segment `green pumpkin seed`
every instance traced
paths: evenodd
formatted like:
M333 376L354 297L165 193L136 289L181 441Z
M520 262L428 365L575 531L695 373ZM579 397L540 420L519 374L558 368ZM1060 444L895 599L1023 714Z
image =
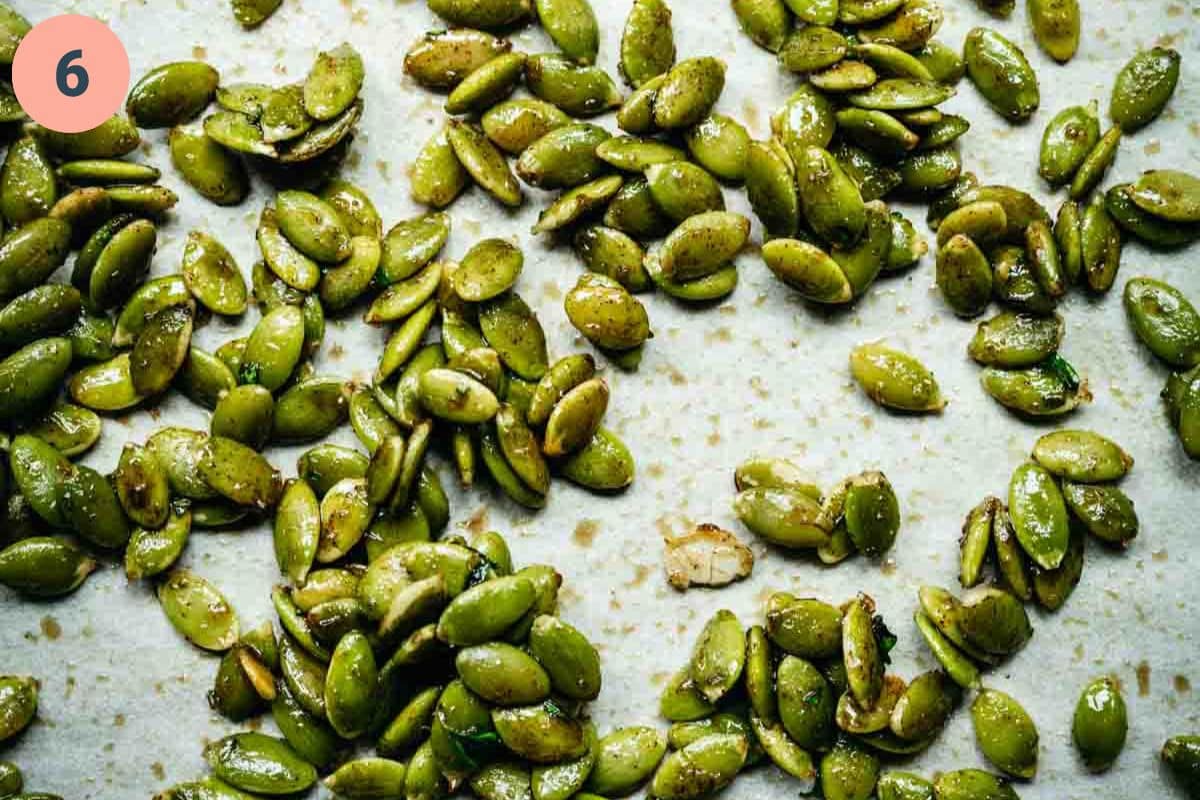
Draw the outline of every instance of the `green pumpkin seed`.
M926 615L919 610L914 613L914 619L922 636L937 660L954 682L964 689L977 688L980 683L979 671L974 662L958 649L950 641Z
M304 585L314 561L321 534L320 509L316 494L306 480L288 481L282 493L274 523L274 545L277 562L281 573L298 585Z
M694 687L709 703L715 703L739 683L745 664L745 636L740 623L732 612L723 609L709 620L697 641L690 663L689 674Z
M376 297L364 315L364 321L373 324L398 321L409 317L424 305L436 292L443 276L443 264L439 262L432 262L421 268L416 274L399 282L390 285Z
M422 406L435 416L455 422L468 423L484 422L495 416L500 406L494 394L480 382L460 372L442 368L432 368L420 376L418 396Z
M511 50L512 43L482 31L469 28L455 28L448 30L433 31L425 34L408 50L404 62L404 72L412 77L423 87L431 89L451 89L473 71L488 61Z
M833 29L820 24L810 24L792 31L785 40L778 53L779 62L787 70L798 73L816 72L836 64L844 59L848 50L848 44L846 38Z
M595 766L586 782L586 789L591 792L601 792L609 796L621 796L634 790L645 782L659 764L667 750L667 742L659 732L647 727L629 727L616 730L599 740L595 748Z
M1169 222L1184 224L1200 222L1200 178L1188 173L1176 170L1152 170L1144 173L1133 186L1129 196L1136 205L1147 213Z
M272 145L284 143L297 139L312 129L316 122L304 107L304 85L292 84L270 92L263 102L263 113L257 122L263 131L263 141Z
M657 255L661 271L669 278L684 281L705 277L728 264L745 246L750 230L750 221L742 215L721 211L709 211L687 217L667 238ZM651 193L655 194L655 180L651 175Z
M23 777L18 767L10 762L0 762L0 791L3 791L10 795L19 794L23 787Z
M964 317L976 316L984 311L991 299L992 287L992 269L986 258L973 239L963 234L956 234L939 248L937 260L937 284L947 302L956 313ZM988 204L998 209L997 204Z
M1077 50L1080 36L1081 16L1078 0L1035 0L1027 6L1035 39L1042 50L1061 64L1070 60Z
M647 81L625 100L617 112L617 122L620 129L632 135L646 135L657 132L653 108L658 89L665 82L667 75L663 73Z
M283 0L232 0L231 4L236 21L245 29L252 29L262 24L278 9Z
M247 300L247 287L236 262L226 248L212 236L200 231L191 231L184 248L181 270L184 283L193 296L203 305L214 313L236 317L245 311Z
M239 635L239 625L236 613L218 589L201 576L186 570L176 569L169 574L157 589L158 599L168 620L177 631L195 645L206 650L221 652L233 646Z
M569 717L550 700L543 705L494 710L491 715L497 732L504 745L516 755L536 764L552 764L581 757L587 752L588 746L582 725Z
M1172 96L1179 79L1181 55L1171 48L1156 47L1136 54L1120 71L1115 81L1110 102L1110 115L1114 123L1126 132L1133 132L1147 125L1159 116Z
M672 14L668 4L663 0L635 0L625 23L621 39L619 67L621 74L627 83L635 88L642 87L658 76L667 73L675 62L676 50L671 22Z
M205 759L217 777L244 791L271 794L285 794L304 791L317 782L317 770L304 760L283 740L255 732L246 732L225 737L207 746L204 751Z
M1107 131L1090 150L1079 166L1071 183L1069 193L1072 200L1083 200L1098 186L1104 175L1116 158L1123 133L1121 127L1115 126Z
M455 666L464 684L484 700L502 706L526 705L543 701L550 695L550 678L536 660L522 650L499 641L471 647L461 650L455 660Z
M352 46L344 43L333 49L319 53L303 84L303 103L305 111L317 120L330 120L343 113L356 99L362 87L365 71L361 57Z
M1059 566L1067 546L1068 528L1065 505L1061 494L1048 471L1036 464L1029 463L1015 470L1010 483L1009 506L1015 530L1023 548L1044 569L1053 569Z
M1095 679L1085 687L1075 709L1072 728L1073 740L1088 770L1092 772L1105 772L1118 757L1124 746L1128 728L1126 707L1119 684L1110 677Z
M876 756L866 749L854 744L849 740L839 740L830 752L822 758L820 766L821 787L826 800L865 800L872 796L878 778L880 765Z
M710 57L700 57L682 61L671 68L655 94L653 108L654 123L659 129L668 130L686 128L699 123L709 115L724 87L726 66L721 60Z
M810 663L798 657L789 655L784 657L777 667L776 686L780 719L788 735L797 745L806 750L823 749L827 747L833 734L835 703L828 684L817 669Z
M1122 184L1111 188L1105 194L1105 208L1116 223L1125 231L1153 247L1164 248L1173 248L1183 246L1200 237L1200 225L1171 223L1144 211L1133 202L1131 184Z
M207 117L203 124L205 134L219 145L235 152L262 156L273 158L278 156L275 146L264 139L264 132L257 124L244 114L230 111L221 111ZM268 97L275 96L273 91Z
M1083 212L1080 227L1083 262L1083 273L1089 288L1096 292L1106 292L1113 284L1120 266L1122 239L1119 229L1106 209L1103 195L1096 194Z
M66 133L53 131L41 126L34 126L33 133L52 154L64 159L101 158L117 158L131 153L141 142L138 130L127 117L116 114L90 130L76 133Z
M55 172L40 143L34 138L27 136L10 145L0 175L0 212L6 220L16 227L45 216L50 213L58 198Z
M434 0L430 5L431 11L454 25L485 29L505 28L526 18L532 13L532 5L525 0L500 0L496 3L485 0Z
M259 384L270 391L278 390L288 381L300 360L305 334L303 313L298 307L287 305L280 305L265 314L255 327L246 343L239 371L239 377L243 383Z
M319 193L320 198L335 209L342 222L352 237L368 237L378 240L382 238L382 221L373 203L367 194L358 186L340 179L333 179Z
M159 575L172 567L180 557L186 545L192 526L192 515L190 511L179 512L173 509L158 528L141 527L134 530L128 542L125 552L124 564L127 577L132 581Z
M645 254L636 240L619 230L599 225L593 225L580 230L574 238L575 251L591 271L615 280L631 292L643 291L652 285L643 265Z
M53 337L42 339L27 345L0 361L0 415L11 419L37 412L45 408L56 393L70 365L72 346L69 339ZM71 381L79 380L80 372Z
M876 789L879 800L935 800L934 785L921 777L910 773L895 771L891 771L880 774Z
M1197 775L1200 775L1200 737L1192 736L1175 736L1165 742L1161 751L1161 758L1175 778L1180 786L1193 785Z
M900 523L898 502L891 484L881 472L865 472L848 481L844 503L843 521L850 538L856 549L871 558L878 558L891 549L899 529Z
M59 504L69 526L78 534L92 544L105 548L118 548L124 546L131 533L129 524L114 490L108 479L89 467L78 464L60 488L61 494Z
M524 260L521 250L506 241L498 239L488 239L476 244L463 258L459 269L450 275L450 284L459 297L469 302L482 302L498 296L512 287L520 273Z
M275 217L280 230L292 245L306 256L324 263L338 263L350 255L350 235L335 209L314 194L289 189L276 195Z
M571 123L570 117L554 105L535 98L518 98L494 105L482 115L481 124L487 136L496 146L509 153L518 155L534 142L551 131Z
M456 115L484 112L509 96L520 82L525 68L526 55L518 52L499 55L477 68L458 84L450 94L445 105L447 113Z
M1064 326L1061 316L1037 317L1009 312L1004 312L978 325L976 333L968 347L968 354L980 364L1005 368L1021 368L1034 366L1053 356L1062 340Z
M555 128L531 144L521 155L516 164L516 173L523 181L538 188L549 189L572 188L597 178L606 166L597 154L597 148L611 137L603 128L585 123L578 123Z
M1078 482L1097 483L1117 480L1124 476L1133 465L1133 459L1115 443L1096 433L1082 430L1063 430L1053 432L1042 437L1036 442L1033 451L1033 459L1053 474Z
M1149 278L1135 278L1126 283L1124 294L1124 304L1130 323L1138 337L1156 356L1174 367L1186 369L1200 362L1200 314L1180 292L1169 284Z
M852 289L854 296L862 296L883 269L891 245L892 221L887 208L881 201L873 201L865 204L866 226L857 244L847 249L833 249L831 256L844 274Z
M71 328L79 317L82 305L81 295L73 287L56 284L47 284L30 290L11 300L0 309L0 348L6 351L22 347L46 337L64 333Z
M542 449L548 456L557 457L576 452L588 444L594 437L608 404L609 390L606 383L601 378L591 378L568 390L554 406L547 420Z
M1021 121L1029 118L1037 109L1040 103L1040 93L1036 74L1019 47L997 32L986 28L975 28L968 34L964 47L964 57L968 76L993 109L1011 121Z
M352 740L364 732L372 717L376 675L375 660L369 643L365 635L357 631L351 631L342 637L332 655L327 672L324 695L327 718L334 731L344 738Z
M379 239L368 236L354 236L350 241L350 256L337 266L325 271L318 286L317 291L323 305L334 311L343 309L351 305L367 291L376 275L382 258L382 246Z
M533 584L527 578L519 576L497 578L472 588L455 597L443 613L438 623L438 637L448 644L463 646L482 643L496 637L519 619L533 604L536 598L536 591Z
M618 283L597 274L590 273L581 276L575 287L566 296L564 306L568 317L577 330L597 346L604 349L622 351L636 348L652 336L648 316L643 305Z
M890 158L898 157L915 148L919 143L921 138L888 112L858 108L848 108L837 112L838 127L853 141L870 152Z
M850 357L851 373L870 398L879 405L896 410L917 413L930 412L939 413L946 405L936 381L927 369L911 356L876 343L867 343L854 349Z
M0 551L0 583L25 595L37 598L59 597L74 592L97 567L97 563L66 539L44 536L33 536L14 543Z
M479 326L487 342L500 356L505 365L519 377L528 380L539 380L548 368L548 359L544 332L535 314L520 296L512 291L486 302L479 310Z
M732 5L742 31L761 47L776 54L782 46L791 26L791 18L788 7L783 0L734 0Z
M873 708L878 700L883 687L883 666L872 625L873 602L863 594L846 606L842 619L842 646L850 692L860 706L867 709Z
M650 194L658 208L668 217L678 222L703 213L724 210L725 202L719 185L711 175L698 166L682 161L651 165L645 172Z
M813 548L826 544L830 534L819 503L807 494L792 488L778 488L758 487L739 492L734 502L734 510L742 523L757 535L778 546L789 548Z
M859 108L881 111L906 111L923 109L938 105L953 97L956 93L953 87L931 81L908 78L890 78L879 81L864 91L850 93L847 98L850 104Z
M199 463L200 476L217 493L236 504L264 509L275 505L281 492L282 482L278 471L258 453L239 442L219 436L209 437Z
M935 735L950 718L961 696L960 688L942 671L930 671L919 676L910 683L896 703L891 713L889 723L891 731L907 741L919 741Z
M445 208L471 183L471 175L459 160L448 139L448 125L435 133L422 148L413 162L410 179L412 197L416 202L436 208Z
M0 678L0 741L11 739L23 731L33 720L37 712L39 691L37 681L30 677L4 676ZM18 772L17 777L19 784L20 776Z
M896 167L901 179L900 187L911 193L932 193L951 187L961 174L962 165L961 158L957 150L946 147L916 153L901 161Z
M231 369L215 356L192 346L182 367L177 374L175 383L178 389L194 402L210 409L214 408L221 394L234 388L237 384L236 378Z
M66 222L50 218L43 218L32 221L13 232L0 243L0 297L9 298L30 290L44 283L48 277L64 263L69 250L72 227Z
M92 411L64 402L58 402L30 426L26 432L50 444L64 456L73 457L86 452L98 441L102 427L102 420Z
M372 798L392 796L402 796L405 776L405 767L404 763L381 758L368 758L355 759L342 765L324 780L325 787L341 798Z
M927 0L907 0L896 13L882 20L878 25L867 28L862 28L858 32L863 41L892 45L902 50L913 51L925 46L940 28L943 21L943 13L939 4Z
M862 25L866 23L877 21L891 14L904 4L904 0L843 0L838 4L837 15L838 21L850 25Z
M1032 720L1015 699L1005 693L991 689L985 689L976 698L972 705L971 712L977 739L984 754L990 762L1008 774L1031 780L1036 773L1037 763L1038 733Z
M473 180L504 205L515 207L522 203L522 192L504 157L476 126L458 121L450 121L446 134L457 160Z
M1066 293L1068 279L1063 269L1056 240L1049 225L1043 221L1037 220L1030 224L1026 231L1026 253L1031 270L1041 290L1048 296L1056 299L1061 297Z
M238 205L249 192L249 183L245 167L239 158L203 133L192 133L179 127L171 129L169 141L172 162L188 184L202 196L219 206Z
M766 615L766 632L772 642L789 654L806 659L825 659L842 653L842 611L818 600L807 598L799 599L784 593L776 593L768 599Z
M976 589L963 598L963 602L958 608L958 622L967 643L993 655L1008 655L1022 648L1033 633L1026 611L1020 600L1010 593L999 589L988 587Z
M527 87L534 96L555 106L573 117L587 117L596 115L621 106L621 96L609 75L598 67L577 65L572 59L554 54L538 54L529 57L525 63L525 79Z
M630 136L619 136L607 139L599 144L595 152L596 156L606 163L618 169L633 172L640 172L656 164L663 164L686 159L686 155L683 150L667 143Z
M668 754L655 773L650 791L653 796L665 800L691 800L716 793L732 782L745 763L750 748L746 736L729 734L713 734L701 738L681 750Z
M813 85L827 92L841 92L860 91L871 87L879 79L876 71L867 63L861 61L845 59L809 77Z
M1120 489L1110 486L1093 486L1064 480L1062 488L1064 498L1074 518L1079 520L1089 532L1108 543L1126 547L1138 533L1138 520L1133 503Z
M270 207L265 207L262 212L257 231L257 240L265 262L271 271L288 285L302 292L307 292L315 288L320 279L320 270L316 262L296 248L284 234L280 226L276 210Z
M1088 106L1072 106L1058 113L1046 127L1042 140L1039 161L1039 175L1052 185L1059 185L1070 181L1100 140L1099 120L1095 103Z
M848 247L858 240L866 225L867 217L865 207L860 193L829 152L819 147L808 147L801 153L795 163L799 196L804 214L816 235L836 246Z
M854 44L852 52L856 56L885 74L899 78L909 78L926 81L938 80L926 66L915 56L893 45L872 42ZM865 85L857 88L866 89L876 82L872 80Z
M787 162L770 145L759 142L750 142L746 153L744 178L747 196L756 215L772 237L788 237L795 234L799 212L799 202L794 181Z
M635 462L627 447L613 432L600 427L589 444L563 461L559 466L563 476L583 487L596 492L614 492L622 490L632 484L635 474Z
M980 798L989 798L989 800L1019 800L1016 791L1003 779L986 772L974 769L965 769L939 774L934 783L934 796L940 800L976 800Z
M189 306L176 305L166 308L150 317L135 343L130 358L130 375L134 391L143 397L158 394L168 388L187 356L193 328L193 312Z

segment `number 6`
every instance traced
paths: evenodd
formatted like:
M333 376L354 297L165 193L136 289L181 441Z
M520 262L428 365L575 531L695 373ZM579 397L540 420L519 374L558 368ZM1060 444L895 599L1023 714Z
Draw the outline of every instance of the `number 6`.
M85 93L89 84L89 76L83 66L78 64L72 65L71 62L82 57L84 51L78 49L67 52L59 61L56 72L57 87L62 94L68 97L77 97ZM75 83L72 87L68 82L69 77L75 77Z

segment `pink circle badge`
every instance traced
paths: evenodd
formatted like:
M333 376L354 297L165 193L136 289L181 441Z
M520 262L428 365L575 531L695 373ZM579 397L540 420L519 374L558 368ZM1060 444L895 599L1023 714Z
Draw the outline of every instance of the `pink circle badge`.
M37 25L25 35L16 52L12 67L13 87L19 103L29 116L48 129L65 133L77 133L97 127L120 109L124 101L130 80L130 66L125 47L110 28L100 21L87 16L68 14L50 18Z

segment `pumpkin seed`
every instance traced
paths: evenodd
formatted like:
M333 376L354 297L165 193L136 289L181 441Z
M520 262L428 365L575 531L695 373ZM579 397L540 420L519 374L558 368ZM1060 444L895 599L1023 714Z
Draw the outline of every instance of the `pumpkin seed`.
M218 589L201 576L183 569L176 569L169 574L157 589L158 599L168 620L177 631L195 645L206 650L221 652L233 646L239 635L239 625L236 613Z

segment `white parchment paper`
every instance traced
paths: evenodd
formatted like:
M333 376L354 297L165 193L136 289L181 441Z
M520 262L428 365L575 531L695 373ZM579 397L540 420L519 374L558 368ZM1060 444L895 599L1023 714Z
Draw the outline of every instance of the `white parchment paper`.
M659 295L645 297L656 335L637 374L606 371L613 391L608 420L633 449L640 469L633 489L616 498L597 497L556 480L548 509L531 515L486 488L461 493L444 467L456 525L491 526L507 535L520 563L552 561L565 575L561 613L602 648L605 691L592 708L601 732L623 724L667 725L656 716L657 695L669 674L682 665L703 622L719 607L734 609L747 625L761 620L762 600L776 589L840 602L866 590L899 636L892 669L907 679L935 665L911 621L918 585L957 583L957 535L965 512L987 493L1003 494L1008 478L1046 427L1019 422L985 396L964 350L975 325L954 319L933 289L932 257L906 275L879 281L855 308L831 313L810 308L776 282L753 250L740 257L740 286L720 307L695 312ZM1172 796L1156 754L1167 735L1200 731L1200 530L1200 466L1185 459L1163 416L1158 395L1167 373L1135 340L1122 314L1119 289L1135 274L1165 278L1200 303L1200 247L1165 255L1129 244L1115 290L1101 299L1073 293L1061 309L1068 324L1063 352L1088 380L1097 400L1067 423L1112 435L1137 458L1124 487L1137 503L1143 532L1124 554L1090 543L1082 583L1058 614L1033 613L1036 635L1024 650L985 679L1021 700L1041 729L1041 773L1019 793L1035 800ZM32 788L74 798L137 798L204 773L203 743L237 729L211 712L205 701L218 660L189 646L168 627L148 584L128 584L118 563L109 562L69 599L32 603L0 588L0 672L35 674L43 684L39 721L1 756L20 763ZM409 199L406 167L441 119L441 97L422 90L402 73L403 52L423 31L443 27L417 0L291 0L258 32L240 31L223 0L15 0L14 7L35 22L57 13L91 13L109 22L128 48L135 78L163 61L203 57L221 70L224 80L293 81L302 78L317 51L347 39L367 61L366 110L345 175L369 190L388 226L419 211ZM986 183L1005 182L1035 192L1054 212L1059 202L1036 176L1036 153L1044 124L1064 106L1107 98L1115 73L1137 49L1168 41L1184 54L1182 82L1164 117L1123 143L1106 187L1157 165L1200 171L1200 4L1186 0L1084 0L1083 46L1071 64L1057 67L1035 47L1022 8L1008 21L988 21L969 0L944 0L948 17L939 38L957 48L973 25L991 24L1023 47L1041 77L1042 107L1030 124L1013 128L985 107L966 80L946 109L968 116L974 127L960 143L965 163ZM898 544L883 565L858 558L831 569L752 543L760 560L751 579L721 591L673 592L662 575L662 535L705 520L742 532L731 512L733 468L754 452L793 457L825 485L865 468L883 469L898 489L904 521ZM528 234L545 198L537 192L514 214L472 189L453 206L454 231L445 254L457 258L483 236L513 236L527 252L518 289L540 314L554 357L588 348L567 321L561 300L582 269L570 252ZM717 108L765 138L770 114L798 82L739 32L727 1L673 2L679 57L712 54L729 61L728 84ZM915 418L884 415L852 386L845 362L853 344L879 337L912 352L933 369L951 403L942 417ZM267 527L237 533L194 533L182 562L222 587L248 626L272 617L268 589L279 579ZM141 154L183 198L162 233L153 273L177 272L184 236L195 227L213 232L235 253L247 275L256 255L253 226L268 192L260 183L240 207L223 211L200 199L172 173L162 133L151 133ZM1082 685L1101 674L1117 675L1125 688L1132 723L1127 748L1110 774L1087 776L1070 744L1070 719ZM209 414L176 394L154 410L106 422L102 442L85 462L110 471L126 439L139 441L164 422L207 429ZM366 380L386 336L351 316L331 324L317 367L322 372ZM903 768L922 772L984 766L964 707L932 748ZM740 778L724 795L732 800L796 796L796 784L765 768ZM592 0L603 25L600 64L616 75L619 34L631 0ZM197 344L210 349L250 328L259 315L252 310L237 324L216 320L196 333ZM551 48L540 30L517 32L515 46L532 53ZM269 457L291 475L301 448L271 448ZM741 191L729 190L729 206L748 211ZM923 208L903 207L926 235ZM332 439L355 445L348 425Z

